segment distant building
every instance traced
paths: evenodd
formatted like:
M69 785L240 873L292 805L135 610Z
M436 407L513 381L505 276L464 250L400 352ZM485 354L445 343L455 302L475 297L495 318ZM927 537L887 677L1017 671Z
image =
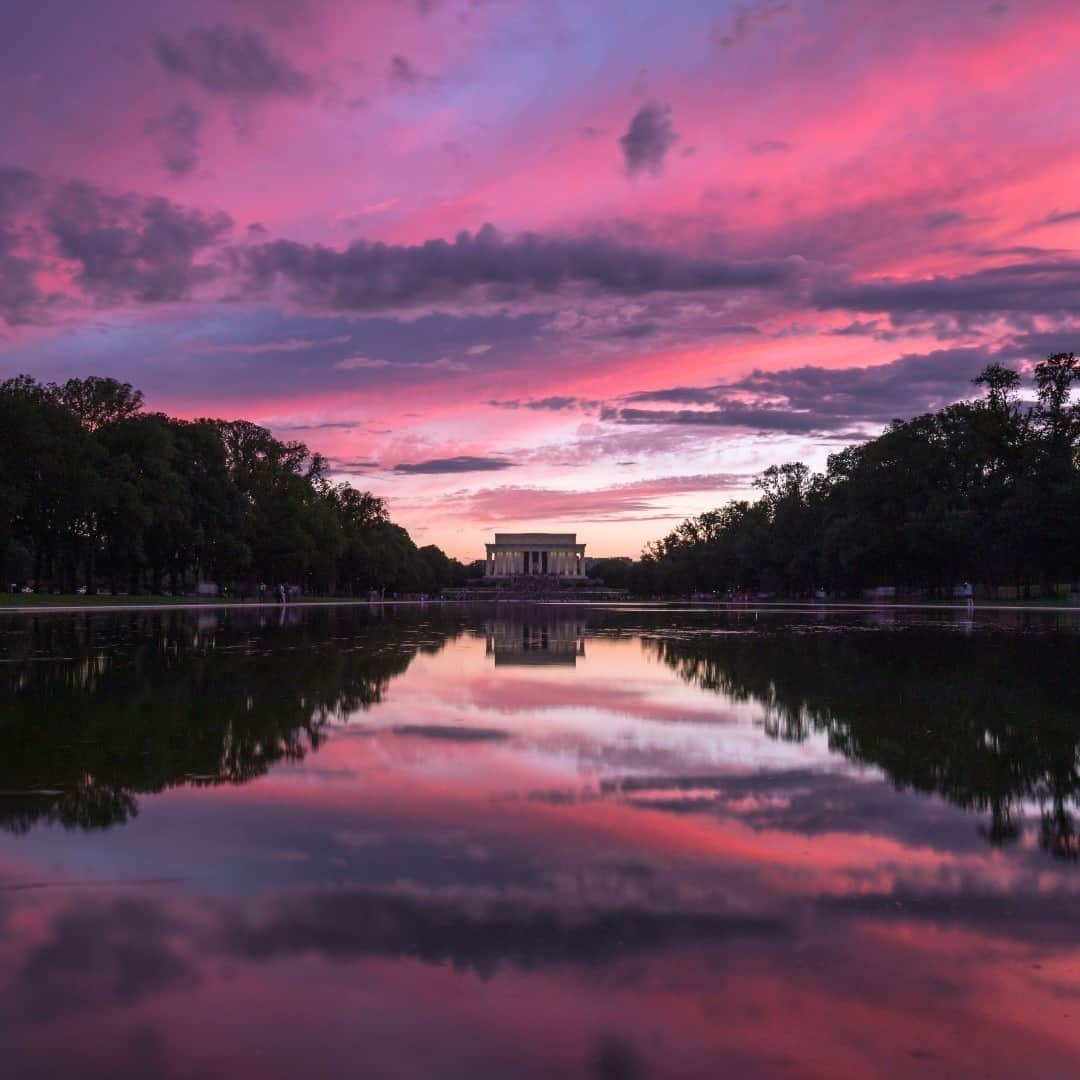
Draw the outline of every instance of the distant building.
M534 576L554 578L584 578L585 545L577 543L575 533L496 533L494 542L486 545L485 576L491 578L509 578L523 576Z

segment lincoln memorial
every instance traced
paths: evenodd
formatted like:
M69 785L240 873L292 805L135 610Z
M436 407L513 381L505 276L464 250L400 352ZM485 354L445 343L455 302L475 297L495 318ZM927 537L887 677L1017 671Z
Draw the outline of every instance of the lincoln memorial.
M491 578L505 578L523 576L536 576L554 578L583 578L585 545L577 543L575 533L495 533L495 542L486 544L485 576Z

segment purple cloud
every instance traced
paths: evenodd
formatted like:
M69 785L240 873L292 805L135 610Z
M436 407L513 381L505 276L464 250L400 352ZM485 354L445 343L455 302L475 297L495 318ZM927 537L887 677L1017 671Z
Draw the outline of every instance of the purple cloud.
M991 268L951 277L942 276L912 281L889 279L859 283L846 277L824 276L814 284L813 298L819 308L887 313L898 321L914 316L942 313L976 315L1015 312L1030 314L1070 314L1080 308L1080 260L1041 261Z
M154 42L155 53L162 66L173 75L194 82L211 94L251 98L274 96L292 98L307 97L312 89L312 79L283 57L271 51L256 32L220 24L212 27L192 28L180 39L162 35Z
M515 467L515 463L500 457L464 456L434 459L412 463L401 463L393 467L393 472L406 475L431 475L497 471Z
M619 140L625 159L627 175L634 176L646 171L658 174L662 169L666 155L678 140L678 134L672 123L670 107L655 103L643 105L633 117L627 131Z
M282 240L239 250L234 254L249 293L262 293L280 279L290 286L299 303L334 310L374 310L466 299L470 290L479 289L485 299L503 302L557 293L575 284L619 295L779 286L793 281L802 260L772 258L757 260L695 257L620 244L606 239L551 239L532 234L506 239L492 225L485 225L475 234L463 231L452 243L437 239L414 246L356 243L343 251Z
M186 209L162 197L146 198L130 194L112 196L86 183L72 182L61 187L47 209L47 227L55 238L60 255L78 264L77 283L100 303L131 299L147 302L185 300L196 286L217 277L217 267L202 258L223 238L233 224L227 215Z
M162 117L149 120L145 126L146 133L154 136L165 167L175 178L187 175L197 165L202 121L201 112L188 102L179 102Z
M894 418L925 412L973 395L972 379L992 358L990 350L976 346L906 355L883 365L846 368L827 368L815 365L775 371L756 370L735 381L703 387L681 386L631 394L624 399L629 407L607 406L603 418L621 423L741 428L797 434L837 431L871 423L885 424ZM650 403L694 405L701 408L671 410L639 408Z

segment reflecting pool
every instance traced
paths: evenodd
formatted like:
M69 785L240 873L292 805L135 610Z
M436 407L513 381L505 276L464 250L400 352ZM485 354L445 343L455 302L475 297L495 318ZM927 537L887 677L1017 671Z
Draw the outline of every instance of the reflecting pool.
M8 616L0 620L0 994L4 1075L135 1077L358 1077L1077 1076L1080 1056L1080 625L1073 616L939 611L698 611L509 606L488 609L343 607Z

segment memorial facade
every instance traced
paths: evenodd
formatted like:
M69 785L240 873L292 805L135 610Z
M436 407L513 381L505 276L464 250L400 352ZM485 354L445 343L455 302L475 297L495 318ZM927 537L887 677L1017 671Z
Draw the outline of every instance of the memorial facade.
M491 578L509 578L525 576L556 578L583 578L585 544L578 544L575 533L496 533L494 542L486 545L485 576Z

